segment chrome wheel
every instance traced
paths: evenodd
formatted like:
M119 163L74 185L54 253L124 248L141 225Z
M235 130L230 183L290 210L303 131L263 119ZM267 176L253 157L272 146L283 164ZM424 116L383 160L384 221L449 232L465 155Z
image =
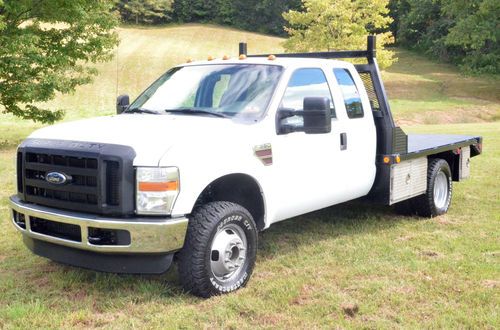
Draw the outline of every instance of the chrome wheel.
M434 183L433 198L434 196L434 203L437 208L441 209L445 208L448 201L449 193L449 186L448 179L446 175L442 170L436 176Z
M220 282L228 281L238 276L245 262L246 258L247 242L245 234L241 228L234 224L227 224L218 231L214 237L211 248L210 266L213 274Z

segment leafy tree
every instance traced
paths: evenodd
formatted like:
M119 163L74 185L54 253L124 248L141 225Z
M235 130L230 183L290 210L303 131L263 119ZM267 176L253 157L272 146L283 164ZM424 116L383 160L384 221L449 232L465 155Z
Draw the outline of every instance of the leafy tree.
M284 18L288 21L289 26L285 28L290 36L284 43L286 51L313 51L343 49L350 50L366 48L366 36L374 32L386 29L392 20L388 15L388 0L302 0L304 11L291 10L284 14ZM394 62L394 52L383 48L387 44L393 43L392 33L388 32L377 33L377 39L379 48L377 55L381 67L386 68Z
M407 8L403 13L402 7L398 8L400 11L399 24L397 34L398 40L401 44L415 49L426 50L432 49L435 42L447 34L450 22L441 15L441 0L406 0ZM401 1L401 6L404 6Z
M26 0L3 0L0 4L0 106L5 113L10 113L23 118L43 122L53 122L63 117L63 110L52 111L41 108L40 103L52 99L56 92L67 93L73 91L76 86L90 82L96 70L85 64L103 61L111 58L110 52L118 42L117 36L113 30L117 23L116 17L111 11L113 1L77 0L58 0L48 1Z
M285 21L282 14L290 10L296 10L300 9L302 4L300 0L232 0L234 16L233 24L238 27L243 29L265 33L270 33L276 35L282 35L286 34L284 29Z
M181 22L210 22L234 26L240 28L247 30L278 35L283 35L284 31L283 27L285 23L282 13L291 9L299 9L301 5L301 0L175 0L173 4L173 10L175 18Z
M448 47L459 47L464 53L463 59L459 62L465 71L479 73L500 73L500 1L496 0L443 0L443 5L442 12L452 20L456 22L450 29L444 41Z
M395 42L399 44L399 32L401 25L401 18L405 16L410 10L410 6L407 0L390 0L388 5L389 11L389 16L394 20L389 24L389 29L393 34L395 38Z
M173 6L175 14L178 20L182 22L224 22L224 18L228 13L228 9L231 8L231 2L227 0L175 0Z
M120 0L117 6L117 8L123 20L135 22L135 24L144 23L162 23L171 19L170 14L172 11L172 4L173 0Z
M396 27L397 41L403 46L421 51L446 61L455 63L460 65L463 71L471 73L500 73L500 2L496 0L391 0L392 16L398 16L398 23Z

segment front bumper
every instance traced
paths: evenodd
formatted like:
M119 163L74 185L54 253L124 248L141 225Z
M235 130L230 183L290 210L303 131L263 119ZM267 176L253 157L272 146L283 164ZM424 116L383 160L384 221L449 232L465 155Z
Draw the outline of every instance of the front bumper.
M61 262L82 267L105 271L135 273L160 273L166 270L170 264L172 254L183 246L189 220L185 217L177 218L110 218L94 215L60 210L23 202L16 196L11 196L10 203L12 220L15 227L23 236L25 244L36 254ZM109 242L96 242L92 236L96 232L116 233L127 236L124 240L117 239ZM162 267L151 267L147 265L139 265L141 261L149 260L148 264L153 264L163 259ZM51 230L41 230L34 225L40 223L49 223ZM102 260L101 265L93 265L92 258ZM71 235L63 233L66 228L70 229ZM113 268L106 264L115 264L117 260L121 260Z

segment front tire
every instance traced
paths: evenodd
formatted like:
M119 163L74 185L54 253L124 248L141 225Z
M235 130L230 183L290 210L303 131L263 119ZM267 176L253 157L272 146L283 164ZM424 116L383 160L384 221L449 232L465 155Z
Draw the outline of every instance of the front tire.
M185 290L201 297L207 297L232 292L246 285L252 273L255 264L258 236L255 223L250 213L243 207L233 202L211 202L196 209L190 219L184 246L178 255L178 265L180 280Z

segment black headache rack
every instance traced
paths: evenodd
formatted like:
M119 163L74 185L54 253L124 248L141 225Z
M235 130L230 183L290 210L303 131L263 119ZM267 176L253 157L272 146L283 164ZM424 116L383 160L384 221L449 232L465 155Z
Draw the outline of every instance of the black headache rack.
M481 154L482 142L482 137L461 137L453 136L443 140L437 141L433 144L426 144L424 140L430 136L408 136L401 128L395 125L376 58L376 36L367 36L367 50L317 52L303 53L268 54L248 55L246 43L239 43L239 54L249 57L268 57L272 55L283 58L343 59L354 58L366 59L368 63L354 65L362 80L370 102L377 132L377 148L376 157L377 173L374 185L369 195L373 201L384 204L389 204L390 195L391 165L403 160L439 154L467 146L471 146L471 157Z

